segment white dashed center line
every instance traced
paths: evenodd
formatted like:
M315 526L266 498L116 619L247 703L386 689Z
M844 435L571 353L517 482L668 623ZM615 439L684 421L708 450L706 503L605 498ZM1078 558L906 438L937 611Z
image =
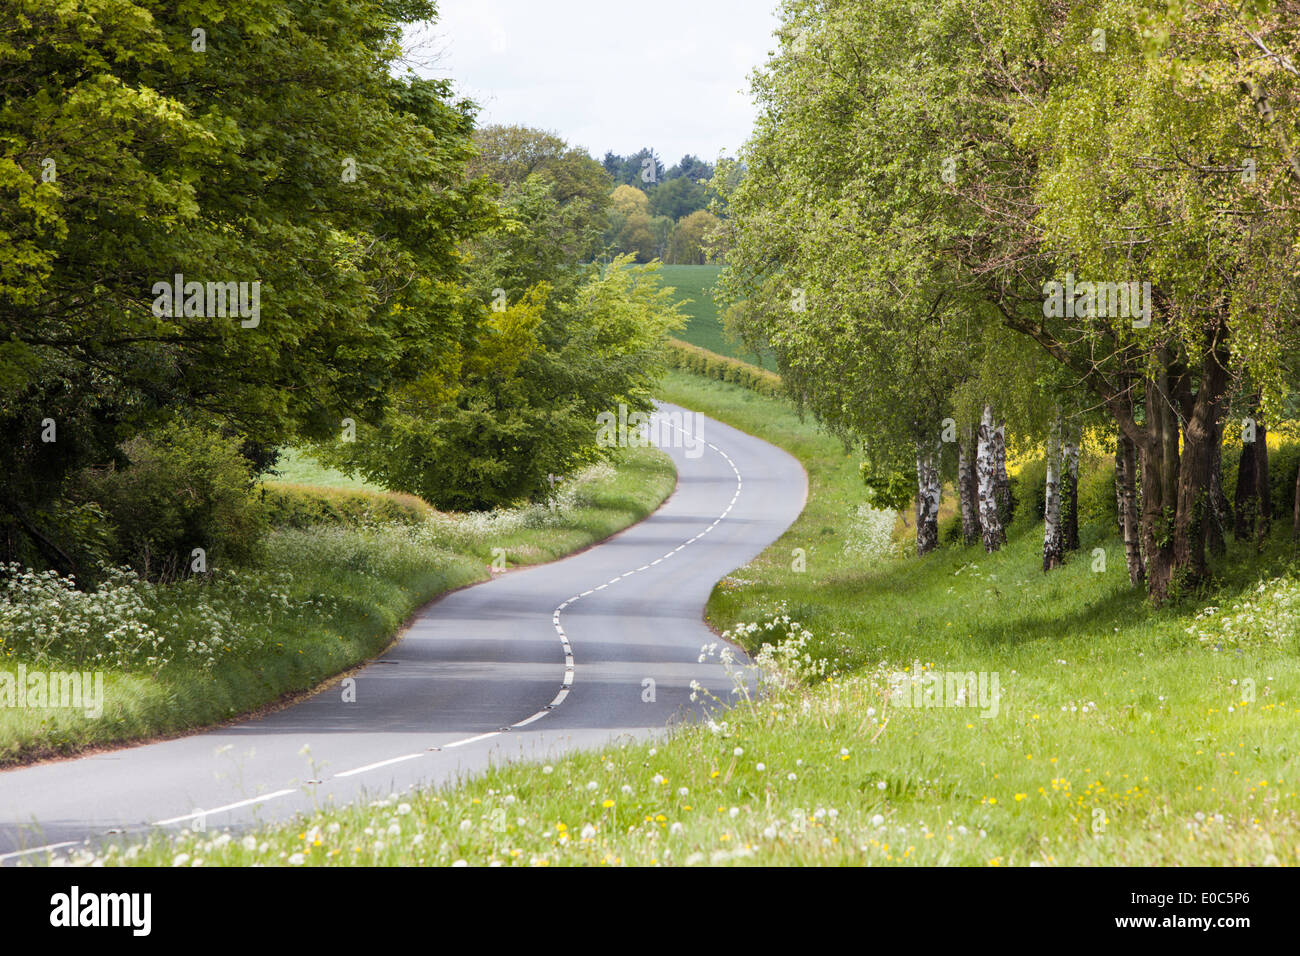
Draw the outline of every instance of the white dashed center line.
M540 719L560 705L568 694L573 683L575 670L572 648L560 620L561 612L571 604L593 593L603 590L619 581L644 571L671 557L713 530L733 509L741 493L743 486L742 476L734 461L714 443L698 439L723 457L731 468L736 478L736 489L729 503L720 515L702 531L682 544L649 563L611 579L606 583L578 594L561 603L553 612L552 623L560 639L565 655L565 673L562 687L556 697L547 707L512 725L512 729L522 727ZM666 423L686 435L686 430L670 422Z

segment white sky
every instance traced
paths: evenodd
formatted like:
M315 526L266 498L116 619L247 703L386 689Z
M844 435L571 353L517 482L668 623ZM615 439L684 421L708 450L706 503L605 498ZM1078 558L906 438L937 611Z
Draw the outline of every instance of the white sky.
M720 154L733 155L749 136L755 112L748 94L750 71L764 63L775 46L776 0L439 0L440 20L431 27L407 32L412 59L423 76L452 76L459 91L481 105L480 123L520 124L550 130L599 159L609 150L626 155L650 145L668 167L689 151L712 163Z

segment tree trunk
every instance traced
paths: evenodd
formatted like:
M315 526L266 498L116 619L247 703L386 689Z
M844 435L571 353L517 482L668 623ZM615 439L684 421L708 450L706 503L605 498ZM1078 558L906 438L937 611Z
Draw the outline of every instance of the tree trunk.
M1132 586L1140 585L1145 578L1145 570L1140 543L1137 476L1137 459L1135 446L1131 439L1121 431L1117 443L1118 467L1117 481L1121 497L1120 515L1127 567Z
M1258 507L1257 493L1258 485L1256 470L1258 462L1254 441L1247 442L1243 440L1243 444L1239 460L1237 479L1234 497L1234 538L1239 541L1251 538L1255 530Z
M1060 496L1060 468L1061 460L1060 437L1060 421L1059 416L1052 424L1046 452L1046 468L1044 522L1043 566L1044 573L1060 565L1062 541L1060 522L1061 501Z
M1223 422L1220 416L1214 425L1215 430L1211 452L1211 466L1209 497L1210 511L1207 517L1207 542L1211 553L1221 557L1226 551L1225 537L1231 512L1231 507L1224 492L1222 482L1222 458Z
M996 552L1006 541L1005 533L1000 519L998 503L996 496L996 475L997 471L996 450L997 430L994 424L992 409L986 404L978 431L976 466L978 489L978 507L984 547L988 553Z
M1173 569L1191 586L1205 580L1208 570L1205 542L1213 446L1217 436L1216 422L1220 412L1220 400L1226 388L1228 353L1223 336L1216 341L1211 340L1202 364L1200 385L1193 400L1186 394L1182 404L1184 421L1182 454L1178 469L1173 542ZM1178 456L1178 429L1174 427L1172 455Z
M1001 528L1005 529L1013 520L1015 503L1012 493L1006 467L1005 422L999 422L993 436L995 464L994 488ZM1005 544L1005 531L1003 531L1002 539Z
M1141 534L1149 593L1158 603L1167 596L1174 575L1174 530L1179 484L1179 428L1172 402L1169 370L1172 364L1167 348L1161 348L1156 375L1146 381L1146 434L1138 451L1142 477Z
M1256 489L1257 506L1256 511L1258 522L1256 530L1256 547L1262 547L1271 529L1272 512L1266 423L1259 419L1256 430L1256 440L1254 444Z
M959 444L958 475L958 486L961 514L963 541L968 547L980 537L980 526L977 503L978 495L978 485L972 458L973 437L969 428Z
M1062 451L1061 486L1061 554L1079 550L1078 519L1078 477L1080 437L1072 424L1065 438Z
M918 444L916 465L917 469L918 490L916 501L916 550L918 556L923 556L934 550L938 544L938 531L937 520L941 490L938 464L939 448L929 444Z
M1116 512L1117 533L1123 537L1125 528L1124 521L1125 510L1124 497L1124 475L1125 463L1122 442L1127 440L1120 430L1117 440L1114 461Z
M1300 536L1300 471L1297 471L1297 477L1293 510L1293 536Z

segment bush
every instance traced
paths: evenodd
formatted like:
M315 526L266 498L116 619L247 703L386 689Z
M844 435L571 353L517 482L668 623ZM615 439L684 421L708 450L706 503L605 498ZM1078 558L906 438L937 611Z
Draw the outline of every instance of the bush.
M1284 444L1277 451L1270 454L1269 470L1272 516L1274 521L1287 521L1294 513L1297 473L1300 469L1300 444Z
M1081 473L1078 491L1078 516L1080 527L1091 525L1101 526L1106 533L1115 533L1118 528L1118 515L1116 499L1116 481L1113 460L1108 467L1104 460L1098 460L1085 475Z
M1012 489L1018 504L1015 516L1021 519L1029 518L1029 523L1044 521L1045 511L1046 458L1035 458L1021 467L1016 475L1011 478Z
M1113 530L1116 526L1115 482L1113 462L1100 456L1080 455L1077 497L1079 527L1100 523ZM1018 501L1017 517L1029 516L1034 523L1044 521L1046 492L1046 458L1037 458L1024 465L1012 480L1013 491Z
M1289 523L1294 510L1296 478L1300 465L1300 444L1287 443L1269 453L1269 473L1270 499L1273 522ZM1231 507L1235 501L1235 494L1242 444L1238 441L1231 444L1225 444L1222 453L1222 487Z
M260 494L268 519L273 526L302 529L321 524L332 524L354 527L376 524L392 524L419 525L432 513L433 509L420 498L403 494L280 483L264 485Z
M964 539L960 509L939 523L939 540L942 545L963 545Z
M742 386L769 397L783 397L784 391L780 377L774 373L740 360L727 357L676 339L669 339L666 347L665 364L669 366L718 380Z
M240 452L240 441L199 426L174 421L155 433L134 437L121 447L129 464L82 472L74 496L99 505L112 529L112 563L127 563L144 577L169 580L190 570L193 549L203 548L208 568L216 561L244 563L255 557L267 526L263 512L252 493L252 465Z

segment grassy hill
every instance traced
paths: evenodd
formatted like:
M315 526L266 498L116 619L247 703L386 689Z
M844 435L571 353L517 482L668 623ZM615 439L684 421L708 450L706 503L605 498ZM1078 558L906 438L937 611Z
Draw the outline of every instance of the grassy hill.
M726 335L716 305L707 291L717 279L722 267L714 265L668 265L662 267L660 275L664 284L675 288L681 297L691 300L684 309L690 316L689 325L677 336L685 341L722 355L737 358L775 370L775 365L770 356L757 356Z

